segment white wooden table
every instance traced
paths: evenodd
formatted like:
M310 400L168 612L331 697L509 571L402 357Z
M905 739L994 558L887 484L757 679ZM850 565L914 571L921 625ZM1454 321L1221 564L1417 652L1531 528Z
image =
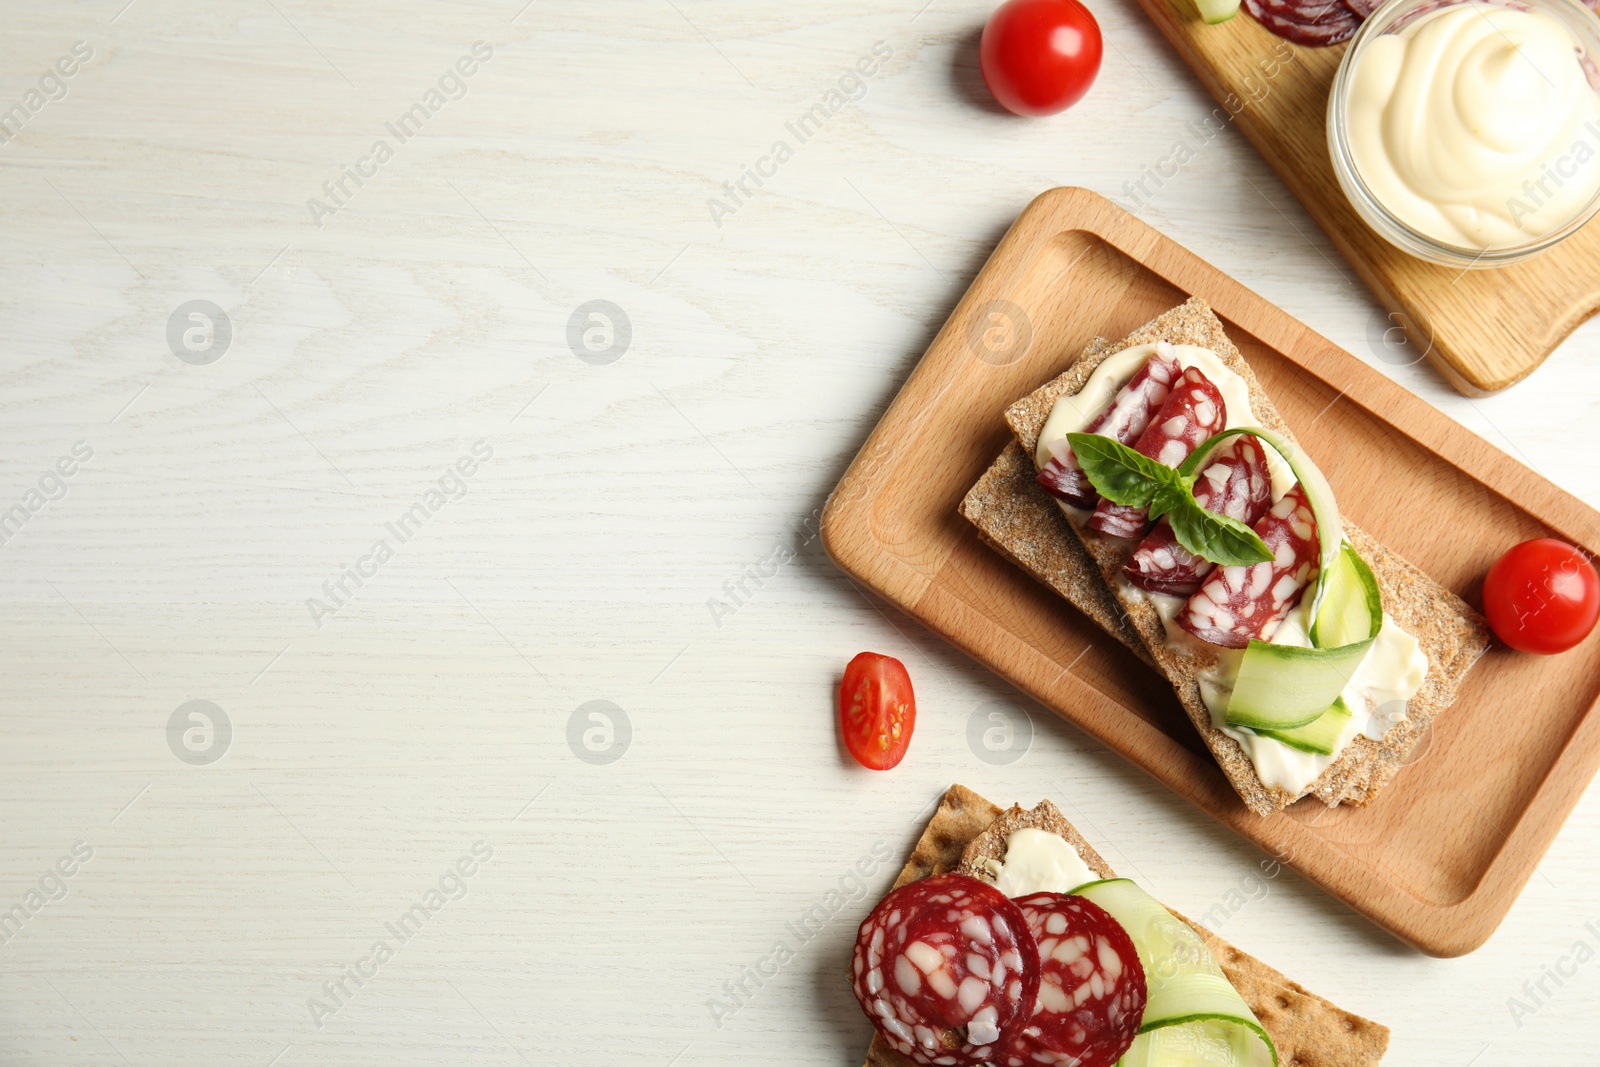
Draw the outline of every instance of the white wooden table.
M341 0L99 0L5 7L0 110L22 105L0 150L0 286L5 344L0 392L0 513L16 506L0 566L0 910L22 908L0 949L0 1063L27 1064L856 1064L869 1032L839 974L867 900L850 899L804 940L792 927L877 848L871 896L883 891L939 791L957 779L1002 802L1064 802L1110 858L1190 915L1239 899L1219 932L1343 1005L1394 1026L1393 1064L1587 1063L1600 967L1567 954L1600 950L1600 801L1591 789L1496 938L1468 959L1435 961L1405 949L1290 873L1256 881L1262 856L902 617L877 609L831 567L805 525L1015 212L1047 186L1078 183L1115 196L1214 106L1128 0L1093 0L1109 44L1103 73L1087 101L1055 120L1016 121L985 102L974 53L988 0L770 2L519 0L379 5ZM1431 371L1384 354L1379 309L1249 146L1231 129L1208 144L1139 214L1564 487L1600 505L1592 432L1600 412L1600 330L1582 329L1533 379L1491 400L1462 400ZM866 647L904 658L917 683L921 718L911 756L894 774L869 776L840 757L831 690L848 656ZM1009 767L983 762L966 744L968 719L992 704L1032 718L1032 749ZM798 137L788 128L873 52L856 96ZM795 957L747 998L727 992L782 939ZM1560 966L1535 1012L1513 1014L1507 1000Z

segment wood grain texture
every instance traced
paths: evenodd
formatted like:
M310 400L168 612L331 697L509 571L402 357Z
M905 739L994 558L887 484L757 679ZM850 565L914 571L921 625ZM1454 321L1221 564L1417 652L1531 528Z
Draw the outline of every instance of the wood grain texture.
M1040 189L1075 183L1112 193L1215 105L1138 7L1090 0L1111 47L1091 96L1054 121L1017 121L984 102L975 41L993 0L460 0L136 0L8 4L0 102L12 104L79 38L97 55L0 155L7 210L0 259L0 497L12 504L80 437L96 455L0 552L0 910L17 902L80 837L96 856L0 953L0 1062L9 1067L511 1067L836 1066L859 1054L869 1032L842 977L855 926L894 877L889 863L952 780L1024 803L1048 796L1162 899L1191 915L1227 911L1218 931L1356 1012L1394 1021L1394 1063L1484 1063L1585 1061L1600 970L1592 966L1519 1026L1503 1003L1600 917L1600 790L1592 787L1498 935L1470 958L1442 963L1403 947L1290 870L1270 879L1260 851L840 572L817 544L815 513L1002 234ZM1382 312L1244 138L1223 133L1143 216L1463 425L1592 502L1600 502L1600 465L1574 445L1574 429L1600 421L1600 322L1584 327L1538 375L1487 401L1462 398L1430 367L1368 344ZM862 771L838 745L832 696L844 663L866 648L903 659L922 708L910 757L887 775ZM480 436L496 449L470 485L319 630L304 605ZM480 836L496 858L335 1017L315 1026L305 1005ZM880 39L896 51L866 91L719 228L705 204ZM305 205L478 39L496 55L334 218L312 223ZM179 362L163 334L177 304L211 298L233 318L233 348L208 367ZM185 765L168 747L167 716L194 698L215 700L233 720L232 748L211 766ZM565 333L575 307L602 297L632 317L633 346L605 367L576 359ZM601 698L632 717L632 748L609 766L581 763L566 740L575 709ZM782 936L797 957L727 1017L707 1008ZM1027 749L1006 766L984 761L968 742L969 722L1013 715ZM786 931L850 877L849 901L803 946ZM742 580L736 612L713 618L706 603ZM778 573L748 578L781 548Z
M1414 759L1372 806L1329 810L1305 800L1281 816L1261 818L1246 811L1177 710L1170 690L1140 686L1149 674L1129 654L985 547L955 513L957 504L1006 440L998 413L1013 399L1057 374L1093 336L1119 336L1192 294L1210 302L1284 417L1335 487L1344 514L1460 596L1473 599L1475 580L1503 549L1529 536L1553 535L1600 552L1600 514L1520 465L1482 449L1473 438L1274 307L1104 199L1081 188L1044 193L1017 219L841 482L824 516L824 544L843 568L1250 840L1292 860L1296 869L1395 935L1434 955L1453 956L1475 950L1494 932L1600 762L1600 633L1566 656L1548 661L1492 650L1469 675L1458 700L1434 728L1424 759ZM995 346L997 314L1020 343Z
M1340 187L1328 152L1325 109L1333 78L1346 47L1308 48L1278 38L1245 13L1215 27L1202 23L1190 0L1137 0L1221 106L1291 190L1415 344L1458 390L1473 396L1503 389L1530 375L1577 326L1600 310L1600 219L1595 220L1553 250L1527 261L1495 269L1467 270L1427 263L1395 248L1362 221Z

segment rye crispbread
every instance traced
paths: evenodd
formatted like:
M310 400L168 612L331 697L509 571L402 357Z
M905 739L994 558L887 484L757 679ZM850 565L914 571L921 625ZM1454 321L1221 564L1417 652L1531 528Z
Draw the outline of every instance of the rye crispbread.
M1035 482L1036 467L1020 447L1013 442L965 497L959 511L975 525L983 542L1062 595L1149 665L1156 664L1119 602L1102 580L1097 566L1079 539L1062 533L1062 517L1048 493Z
M1201 926L1173 912L1200 935L1228 978L1271 1036L1283 1067L1377 1067L1389 1042L1389 1028L1338 1008L1255 958L1236 949ZM949 788L896 881L896 886L954 869L987 880L984 859L1003 859L1006 839L1014 830L1030 826L1060 834L1076 847L1089 867L1104 878L1116 874L1048 800L1028 811L1016 806L1004 812L981 796L956 783ZM875 1035L865 1060L865 1067L916 1067Z
M1018 485L1017 452L1008 448L968 495L961 512L978 525L982 538L1105 626L1104 596L1109 592L1122 606L1121 618L1137 632L1146 651L1174 687L1190 719L1247 806L1261 815L1274 813L1309 792L1330 807L1345 802L1363 805L1395 776L1436 715L1452 704L1463 677L1489 644L1486 622L1468 605L1347 521L1345 535L1372 569L1382 591L1385 610L1415 636L1430 662L1422 689L1408 703L1406 720L1390 728L1381 742L1358 736L1302 795L1264 785L1238 743L1215 727L1200 695L1196 675L1216 663L1216 654L1197 642L1183 649L1166 642L1164 625L1151 604L1117 577L1135 542L1105 536L1076 524L1044 492L1016 496L1000 523L987 518L1001 513L992 498L999 482ZM1097 338L1064 373L1007 408L1005 416L1025 460L1032 464L1041 431L1058 398L1078 392L1096 367L1109 356L1133 345L1161 340L1204 346L1244 379L1258 422L1294 441L1294 437L1208 305L1196 298L1154 319L1114 345ZM1061 539L1077 540L1097 566L1099 580L1038 565L1047 556L1036 547L1047 514ZM1121 626L1106 629L1122 640Z

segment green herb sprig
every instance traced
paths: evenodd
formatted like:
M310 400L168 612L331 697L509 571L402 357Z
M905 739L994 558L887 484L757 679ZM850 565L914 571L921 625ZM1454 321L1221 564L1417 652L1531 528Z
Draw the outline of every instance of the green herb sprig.
M1199 469L1181 470L1167 467L1108 437L1086 433L1070 433L1066 438L1088 480L1102 496L1118 505L1147 509L1151 521L1167 516L1178 543L1191 553L1223 566L1252 564L1271 561L1275 556L1256 533L1241 521L1206 510L1194 499L1193 486L1200 476Z

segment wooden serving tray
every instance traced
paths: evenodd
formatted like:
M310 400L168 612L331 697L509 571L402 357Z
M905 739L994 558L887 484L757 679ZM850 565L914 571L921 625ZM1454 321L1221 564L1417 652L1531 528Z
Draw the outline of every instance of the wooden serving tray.
M1163 679L1059 597L982 544L957 509L964 495L1010 440L1002 408L1060 372L1095 335L1116 338L1194 294L1210 302L1284 417L1333 484L1345 515L1451 589L1476 604L1482 575L1502 550L1526 538L1550 534L1600 553L1600 514L1474 436L1251 291L1098 195L1084 189L1056 189L1037 197L1006 234L832 494L823 516L823 543L840 567L1076 725L1398 937L1433 955L1460 955L1479 947L1498 926L1600 763L1600 633L1561 657L1536 657L1493 648L1467 676L1460 698L1386 790L1367 808L1326 809L1312 798L1266 819L1250 813L1223 777Z
M1600 309L1600 218L1545 254L1512 266L1466 271L1434 265L1399 251L1364 223L1351 206L1335 176L1326 140L1325 115L1330 86L1346 47L1304 48L1271 34L1244 11L1222 24L1209 27L1201 21L1191 0L1137 0L1220 105L1214 114L1221 120L1232 118L1402 327L1410 340L1461 393L1479 395L1512 385L1536 369L1576 327ZM1265 204L1237 205L1243 210L1266 210Z

